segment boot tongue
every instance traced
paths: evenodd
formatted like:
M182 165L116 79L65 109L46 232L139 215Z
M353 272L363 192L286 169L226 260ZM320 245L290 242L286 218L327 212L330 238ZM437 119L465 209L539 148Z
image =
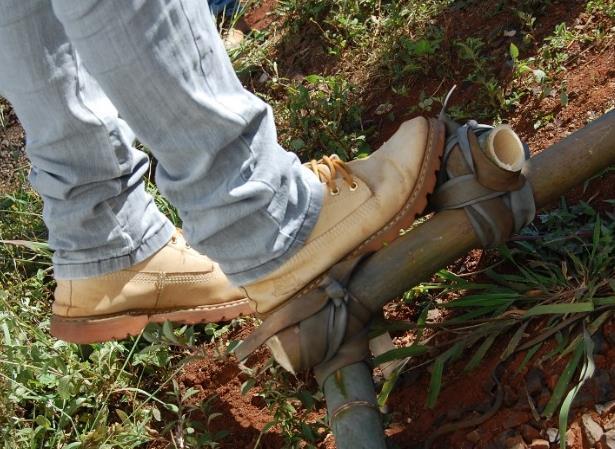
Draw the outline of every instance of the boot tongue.
M318 178L321 183L326 183L331 177L331 170L326 164L321 161L316 161L314 160L303 164L306 168Z

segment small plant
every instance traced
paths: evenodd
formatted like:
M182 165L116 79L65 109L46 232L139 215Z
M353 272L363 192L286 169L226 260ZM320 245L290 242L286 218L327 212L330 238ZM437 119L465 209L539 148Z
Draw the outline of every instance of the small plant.
M366 141L369 130L364 129L361 119L361 108L355 104L353 95L354 87L345 80L339 77L325 77L317 75L308 75L302 83L291 83L288 87L288 97L283 115L288 128L280 130L288 136L285 147L307 158L317 157L321 154L335 153L343 159L348 160L360 153L369 152L369 147Z
M438 30L428 37L416 39L411 39L403 35L399 42L399 50L397 63L394 67L394 79L398 80L405 76L419 74L424 74L428 73L432 66L432 61L436 56L439 50L443 37L441 30Z
M323 401L322 392L313 392L315 386L308 386L281 368L274 360L270 359L260 370L256 371L244 368L244 373L249 376L242 386L242 395L248 392L257 382L261 390L257 395L263 399L274 418L262 429L261 436L273 428L279 430L284 440L284 449L316 449L316 445L323 440L326 434L327 425L321 420L311 422L306 419L308 413L315 410ZM259 446L260 436L255 448Z
M228 436L229 432L224 430L215 432L210 431L211 421L223 415L212 411L216 396L205 399L196 405L190 403L191 398L200 392L194 386L182 392L176 380L172 380L173 390L166 393L170 400L163 403L164 407L173 417L165 420L166 423L161 432L162 436L168 434L175 447L188 449L217 448L222 440ZM162 421L161 412L154 407L154 415L157 421Z

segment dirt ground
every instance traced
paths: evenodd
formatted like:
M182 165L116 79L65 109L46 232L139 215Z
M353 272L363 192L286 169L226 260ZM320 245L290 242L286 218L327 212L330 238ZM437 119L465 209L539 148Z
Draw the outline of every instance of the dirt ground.
M479 368L469 373L462 372L468 359L461 360L447 369L438 403L433 410L426 407L430 373L420 369L408 371L401 378L388 403L389 420L386 432L393 447L404 449L423 448L426 436L432 435L444 426L480 417L491 410L499 394L503 403L492 416L481 424L459 429L438 439L432 444L431 448L488 449L524 448L539 440L551 441L550 448L558 447L557 417L547 420L536 416L546 404L567 360L540 364L536 363L544 354L553 349L553 343L544 345L523 369L518 370L525 356L525 352L521 352L497 369L498 389L493 374L507 341L502 338ZM210 431L228 430L231 435L220 446L225 449L253 448L259 439L260 431L273 418L260 394L263 389L257 385L246 394L239 392L246 378L233 358L221 358L213 351L208 351L208 359L188 364L178 380L183 388L197 387L201 392L192 399L196 402L216 396L213 411L223 414L211 422ZM611 449L606 444L606 436L602 443L592 446L585 435L583 422L590 419L602 427L605 433L615 429L615 321L610 321L604 325L599 335L595 357L596 372L592 380L583 387L576 400L567 436L569 449ZM275 427L261 437L259 447L265 449L280 449L284 441ZM267 351L262 350L249 361L251 367L263 366L268 357ZM307 419L314 423L319 414L323 417L326 411L321 401L315 413L308 414ZM334 439L329 435L319 447L325 449L335 449ZM241 338L246 333L245 329L231 338Z
M480 425L455 431L436 440L432 448L522 449L527 446L546 449L536 440L548 440L552 448L557 447L556 420L536 419L532 406L539 411L545 404L566 361L535 363L549 347L545 345L522 370L517 370L525 354L521 352L498 369L503 401L496 413ZM390 420L387 431L392 443L400 448L421 448L426 437L446 425L489 412L498 392L493 376L501 351L493 350L480 369L467 373L463 372L464 360L447 369L440 398L434 410L425 406L430 375L427 371L413 370L403 376L388 405ZM615 41L599 47L574 47L567 50L575 54L567 71L558 75L557 83L567 82L570 105L562 109L558 98L525 101L507 119L536 154L615 105ZM263 399L257 395L261 390L258 385L245 395L240 394L241 385L246 379L233 359L220 358L212 352L208 359L187 364L178 381L183 388L196 387L201 391L193 400L217 396L213 409L223 415L212 421L212 430L228 430L232 435L221 444L224 449L254 447L262 429L272 418ZM606 432L615 433L615 322L611 321L603 326L596 354L597 373L579 394L571 421L568 442L571 449L589 449L588 420L593 420ZM23 153L23 132L11 112L5 118L7 125L0 133L0 194L10 191L15 182L13 176L17 168L25 164ZM445 32L451 36L478 33L488 37L491 28L504 26L509 18L503 15L493 15L486 24L480 8L458 10L446 19ZM536 38L550 34L557 23L565 22L570 26L589 26L578 1L555 1L547 14L535 23ZM591 199L595 205L606 199L615 198L615 172L592 182L586 190L577 189L569 195L570 200ZM392 102L396 116L405 118L403 110L418 99L411 95L402 101L385 90L376 94L366 120L380 120L373 112L384 99ZM270 26L275 19L269 14L276 1L267 0L245 18L249 26L260 29ZM260 449L279 449L284 441L275 428L260 438ZM379 132L372 145L376 147L394 131L399 123L389 124L382 122ZM472 101L472 86L461 85L453 104ZM440 80L420 79L414 90L434 91ZM481 254L479 250L458 264L469 271L477 264ZM553 114L553 121L538 130L533 126L537 116ZM495 40L491 52L507 52L509 41ZM262 365L269 356L262 350L253 362ZM593 446L597 449L613 448L604 438ZM402 312L405 319L416 318L415 311L409 309ZM334 448L333 439L328 437L320 447ZM319 67L302 67L304 71L310 69L317 74ZM324 403L317 410L324 416ZM503 338L498 344L503 347L507 344ZM288 74L294 67L282 68Z

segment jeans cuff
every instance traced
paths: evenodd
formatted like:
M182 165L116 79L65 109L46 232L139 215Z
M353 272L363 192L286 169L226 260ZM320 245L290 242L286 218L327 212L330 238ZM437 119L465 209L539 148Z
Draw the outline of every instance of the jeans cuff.
M140 245L130 253L114 257L93 262L60 264L54 262L54 279L71 280L95 277L122 270L130 267L150 257L156 253L167 244L176 231L175 227L170 221L165 220L163 226L146 240L142 241Z
M238 286L247 285L256 281L264 277L277 269L293 256L305 243L309 237L318 220L324 197L323 186L316 177L310 175L307 179L309 184L310 197L307 209L300 227L289 244L285 252L280 256L254 267L248 268L242 271L228 272L224 271L224 267L221 267L232 284Z

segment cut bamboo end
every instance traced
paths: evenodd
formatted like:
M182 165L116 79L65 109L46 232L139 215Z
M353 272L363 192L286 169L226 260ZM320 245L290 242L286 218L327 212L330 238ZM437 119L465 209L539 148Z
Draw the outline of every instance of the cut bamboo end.
M513 172L517 172L522 169L525 161L525 154L523 144L517 135L509 125L499 125L490 132L483 135L481 139L481 146L494 163L503 169Z
M301 350L300 331L299 326L295 325L283 330L269 339L266 344L277 362L286 370L293 374L302 369L301 362Z

